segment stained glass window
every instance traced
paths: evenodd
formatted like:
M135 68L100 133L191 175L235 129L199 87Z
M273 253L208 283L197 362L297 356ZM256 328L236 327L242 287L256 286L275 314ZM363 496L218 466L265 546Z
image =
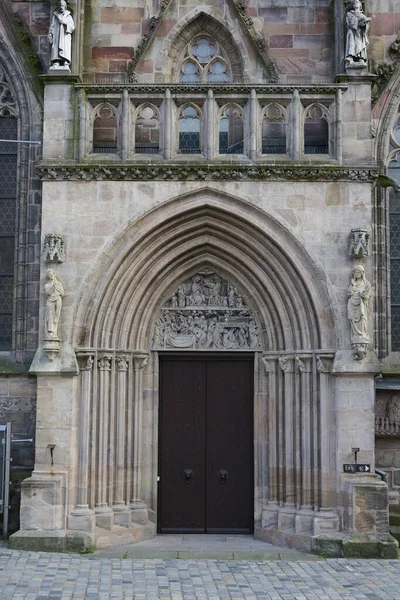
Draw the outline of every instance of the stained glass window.
M17 176L17 143L0 142L0 274L0 350L9 350L12 346L13 290L14 286L14 255L16 220ZM10 115L0 115L0 139L13 140L17 139L17 119Z

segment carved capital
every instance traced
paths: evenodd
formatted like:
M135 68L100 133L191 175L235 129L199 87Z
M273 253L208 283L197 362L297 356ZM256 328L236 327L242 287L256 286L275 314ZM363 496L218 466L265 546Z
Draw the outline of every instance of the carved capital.
M94 355L90 354L78 354L77 357L80 371L91 371L93 370L94 360Z
M65 261L65 248L64 239L62 235L52 234L47 234L44 240L43 255L44 261L51 263L61 263Z
M98 369L101 371L111 371L112 357L113 356L109 354L105 354L98 357Z
M317 356L317 369L319 373L323 373L326 374L331 372L332 360L332 358L323 356Z
M123 372L127 371L129 367L129 359L130 359L129 355L117 355L116 360L117 370Z
M311 357L305 356L302 357L296 356L295 362L297 368L300 373L310 373L311 371Z
M293 373L293 357L288 357L284 356L279 358L279 365L283 372L288 373Z
M144 353L138 353L133 355L134 364L134 368L135 372L137 372L142 371L147 364L149 359L149 355Z
M276 371L276 361L272 358L264 356L262 360L266 373L275 373Z
M357 258L362 258L369 255L369 231L362 229L352 229L350 233L349 240L349 253L350 257Z

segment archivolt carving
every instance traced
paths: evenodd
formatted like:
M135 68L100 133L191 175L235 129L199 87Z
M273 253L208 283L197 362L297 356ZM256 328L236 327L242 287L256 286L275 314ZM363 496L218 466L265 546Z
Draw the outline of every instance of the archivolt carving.
M174 349L178 348L193 349L234 350L261 350L259 327L251 310L237 288L231 284L217 273L208 269L204 269L180 284L163 306L156 321L152 343L153 349Z

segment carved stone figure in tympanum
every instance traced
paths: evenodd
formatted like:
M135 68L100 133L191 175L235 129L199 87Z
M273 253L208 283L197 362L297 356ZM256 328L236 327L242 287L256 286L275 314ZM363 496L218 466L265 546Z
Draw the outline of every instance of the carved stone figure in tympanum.
M152 345L154 349L170 349L177 348L215 350L257 350L261 348L259 328L255 318L237 289L216 272L205 269L180 284L163 306L157 319L154 330Z
M352 278L348 290L348 302L347 306L351 329L351 340L354 358L359 359L364 358L366 354L367 346L369 342L368 325L368 310L370 298L372 293L371 289L371 285L365 276L365 271L363 266L359 265L354 269Z

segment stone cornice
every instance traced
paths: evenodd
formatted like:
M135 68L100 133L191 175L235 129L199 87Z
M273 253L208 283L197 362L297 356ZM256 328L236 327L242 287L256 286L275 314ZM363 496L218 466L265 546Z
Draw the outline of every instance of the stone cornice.
M324 164L314 165L292 164L233 164L223 165L195 163L185 164L170 163L160 164L128 164L124 163L90 164L67 164L42 162L37 167L37 173L42 179L59 181L66 180L99 181L103 180L120 181L178 180L187 181L292 181L345 181L372 182L379 177L379 168L374 166L348 165L344 166Z
M280 95L285 94L292 94L294 90L298 90L301 95L313 94L322 95L334 95L339 89L344 91L348 89L348 85L342 84L303 85L253 84L157 84L138 84L120 83L110 84L76 83L75 88L84 88L87 94L120 94L125 88L132 94L144 94L148 95L164 93L168 89L174 94L207 94L208 90L213 90L214 94L250 94L251 89L255 89L258 94Z

